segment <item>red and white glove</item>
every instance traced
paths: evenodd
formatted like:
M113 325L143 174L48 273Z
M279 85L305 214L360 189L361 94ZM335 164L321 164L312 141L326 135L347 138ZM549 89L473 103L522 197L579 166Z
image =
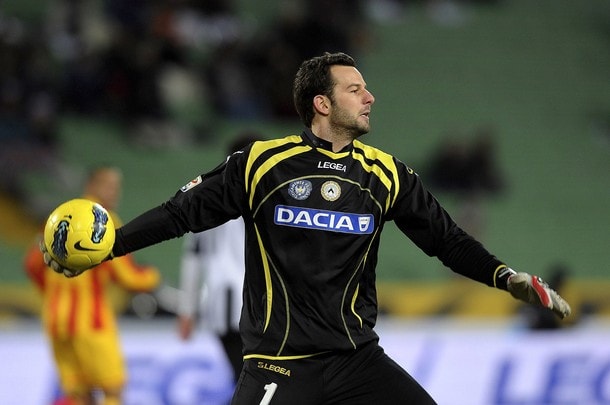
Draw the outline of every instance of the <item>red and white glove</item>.
M507 288L511 295L516 298L534 305L540 305L553 311L556 315L562 319L570 315L571 311L570 305L554 290L549 287L547 283L537 276L533 276L527 273L519 272L509 276L507 280Z

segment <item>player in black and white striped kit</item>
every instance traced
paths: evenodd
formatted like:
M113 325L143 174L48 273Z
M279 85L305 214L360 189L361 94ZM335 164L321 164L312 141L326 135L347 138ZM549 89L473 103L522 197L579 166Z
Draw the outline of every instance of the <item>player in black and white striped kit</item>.
M184 249L181 260L180 277L180 300L178 310L178 329L180 337L185 340L190 339L198 320L204 330L211 332L219 338L232 369L235 382L240 374L243 362L242 355L242 346L239 331L239 321L242 304L242 295L244 272L244 223L240 218L228 222L216 228L203 232L185 235Z
M199 319L202 328L218 336L231 366L235 382L239 376L243 364L241 339L239 332L239 319L241 315L243 282L245 269L244 244L245 232L243 220L240 218L229 221L222 225L204 232L185 235L180 267L180 299L178 309L178 333L183 340L189 340ZM246 131L237 136L228 146L228 154L233 153L261 138L256 132Z
M305 61L297 73L294 86L295 105L306 128L301 134L255 143L234 154L216 169L193 180L162 205L150 210L118 229L113 254L117 256L190 232L204 231L241 216L244 220L246 236L246 267L240 328L245 363L231 404L352 405L426 405L435 403L428 393L400 366L385 354L374 329L378 313L375 280L378 248L384 223L391 221L425 254L436 257L455 272L489 286L509 291L516 298L549 308L562 318L570 313L569 305L539 278L512 270L461 229L428 191L419 177L412 169L391 155L361 142L358 138L369 132L374 98L351 56L339 53L324 55ZM54 268L70 276L79 274L50 263Z

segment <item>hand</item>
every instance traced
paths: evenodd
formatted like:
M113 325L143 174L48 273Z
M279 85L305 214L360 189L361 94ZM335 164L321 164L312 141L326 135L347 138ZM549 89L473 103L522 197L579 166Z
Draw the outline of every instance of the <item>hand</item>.
M527 273L519 272L510 276L507 281L507 287L512 296L516 298L532 304L539 305L548 308L553 311L556 315L562 319L570 315L571 309L568 303L555 291L549 287L547 283L537 276L533 276Z
M46 265L55 271L56 273L63 274L64 276L69 278L77 276L84 272L86 270L73 270L63 267L60 263L53 259L47 250L43 240L39 243L39 247L43 255L43 259Z
M194 322L192 318L193 317L183 316L182 315L178 317L178 330L180 338L185 341L191 338L194 326Z

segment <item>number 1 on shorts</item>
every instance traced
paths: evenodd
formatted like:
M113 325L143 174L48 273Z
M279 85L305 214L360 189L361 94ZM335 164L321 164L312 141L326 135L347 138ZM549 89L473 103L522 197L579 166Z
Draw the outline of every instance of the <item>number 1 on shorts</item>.
M272 398L277 388L277 384L275 383L271 383L264 386L265 394L261 401L259 405L269 405Z

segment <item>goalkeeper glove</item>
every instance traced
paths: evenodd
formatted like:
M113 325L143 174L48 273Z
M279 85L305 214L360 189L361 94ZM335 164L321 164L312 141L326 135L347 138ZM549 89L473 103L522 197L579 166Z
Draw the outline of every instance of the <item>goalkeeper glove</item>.
M41 241L39 245L40 250L43 254L43 259L45 264L57 273L62 274L66 277L70 278L77 276L81 274L87 270L72 270L62 266L61 264L52 258L47 249L43 241Z
M510 275L507 280L507 288L511 295L516 298L534 305L540 305L553 311L556 315L562 319L570 315L571 309L568 303L554 290L549 287L547 283L537 276L533 276L524 272L519 272Z

